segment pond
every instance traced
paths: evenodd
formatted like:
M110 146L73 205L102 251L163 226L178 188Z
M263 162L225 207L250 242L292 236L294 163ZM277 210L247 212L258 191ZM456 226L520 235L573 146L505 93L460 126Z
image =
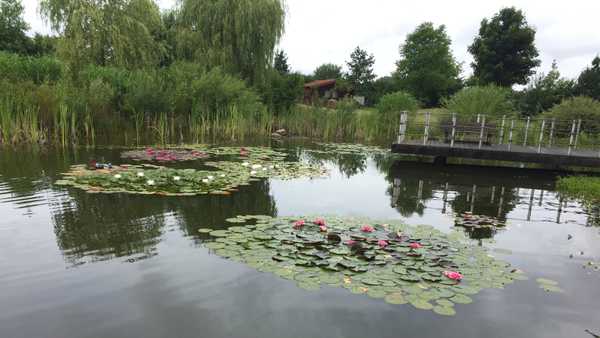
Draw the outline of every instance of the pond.
M254 179L226 194L190 196L167 196L123 193L91 194L76 187L55 184L72 165L88 163L91 159L116 164L135 163L121 157L122 148L83 148L69 151L0 148L0 337L125 337L392 337L591 337L590 332L600 333L600 270L600 229L596 215L589 215L584 206L575 201L562 199L553 189L558 172L459 166L441 166L398 159L369 148L370 154L293 141L276 145L289 161L322 166L329 172L325 177L287 176ZM219 255L206 245L212 240L199 229L225 229L233 225L225 220L241 215L346 217L366 217L370 219L394 220L413 226L430 225L445 234L463 232L471 245L525 273L527 280L516 280L502 288L485 288L472 296L471 304L455 304L456 315L447 317L409 305L399 305L336 287L323 286L313 291L298 287L295 282ZM483 228L455 228L455 217L490 216L503 226ZM203 158L158 165L206 170ZM556 281L562 292L547 292L539 280Z

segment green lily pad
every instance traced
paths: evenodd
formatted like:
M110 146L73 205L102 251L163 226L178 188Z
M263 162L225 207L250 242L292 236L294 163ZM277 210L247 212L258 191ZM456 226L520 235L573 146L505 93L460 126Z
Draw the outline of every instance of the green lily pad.
M198 229L198 232L203 234L207 234L213 231L215 229L205 228L202 228Z
M435 307L427 301L426 300L418 299L412 299L409 301L411 305L418 309L423 310L431 310Z
M396 292L398 293L392 293L385 296L384 299L387 303L392 304L396 304L398 305L407 303L407 301L402 294L403 293Z
M453 316L457 313L455 311L452 307L444 306L436 306L433 308L433 312L434 312L437 314L445 316Z
M450 298L450 302L451 301L458 304L468 304L472 303L473 300L469 297L463 294L456 294L454 297Z

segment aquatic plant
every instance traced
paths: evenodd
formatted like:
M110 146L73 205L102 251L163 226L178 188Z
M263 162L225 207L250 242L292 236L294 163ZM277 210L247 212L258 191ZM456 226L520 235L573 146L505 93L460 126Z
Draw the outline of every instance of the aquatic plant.
M226 221L237 224L225 230L199 229L208 237L205 246L221 257L244 263L260 271L273 273L280 277L295 281L299 287L308 290L317 290L323 285L344 288L355 294L365 294L374 298L381 298L391 304L410 304L418 309L431 310L441 315L455 315L454 305L472 303L471 296L486 288L501 288L515 280L526 278L519 269L509 269L510 264L492 258L484 248L470 244L461 232L454 232L448 235L428 226L413 227L395 222L384 222L353 218L328 217L320 219L327 222L327 232L322 231L321 225L304 221L312 217L286 217L254 216L250 215L231 218ZM371 224L372 232L362 232L365 223Z
M580 199L589 204L600 203L600 177L571 176L573 177L567 177L559 178L556 185L558 191L567 196L573 198Z
M131 159L135 161L147 161L170 162L188 161L208 158L210 154L196 150L178 150L164 149L148 147L144 150L135 150L123 152L120 157L126 159Z

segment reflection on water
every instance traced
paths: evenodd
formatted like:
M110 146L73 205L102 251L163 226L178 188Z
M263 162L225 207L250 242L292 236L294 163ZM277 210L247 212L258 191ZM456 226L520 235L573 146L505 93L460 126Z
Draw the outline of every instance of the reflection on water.
M322 163L331 170L330 178L315 180L264 180L245 187L230 196L155 197L114 194L90 194L76 189L53 186L53 182L71 165L97 157L120 164L119 150L85 149L74 151L0 149L0 289L0 337L162 337L166 336L197 337L203 332L212 337L346 337L415 335L426 337L554 337L577 336L600 321L600 313L594 300L600 296L597 276L580 269L589 259L598 261L600 234L595 226L599 213L570 200L562 200L554 190L555 172L434 165L400 161L385 155L346 155L308 151L291 142L280 146L289 153L288 159ZM261 274L242 265L220 259L202 247L198 228L225 228L227 218L246 214L284 215L314 213L362 215L373 218L401 218L412 224L430 224L446 232L454 226L454 216L466 212L494 217L507 222L506 229L473 231L469 234L478 244L512 250L514 255L500 257L527 271L532 278L545 277L558 280L569 294L550 297L537 291L535 283L521 282L505 290L482 293L472 305L457 308L458 315L451 319L325 288L315 295L296 288L293 283ZM475 323L468 328L461 322Z

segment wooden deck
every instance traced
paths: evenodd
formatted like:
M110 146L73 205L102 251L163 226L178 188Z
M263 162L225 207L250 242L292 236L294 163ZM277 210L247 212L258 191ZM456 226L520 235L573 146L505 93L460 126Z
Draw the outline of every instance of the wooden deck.
M448 143L436 141L429 141L425 144L421 141L404 141L406 142L392 144L391 148L393 153L420 155L447 158L465 158L482 160L505 161L524 163L538 163L553 167L563 167L567 166L582 167L593 167L600 168L600 155L599 151L583 150L569 150L565 148L543 148L513 145L483 145L456 143L452 146Z

